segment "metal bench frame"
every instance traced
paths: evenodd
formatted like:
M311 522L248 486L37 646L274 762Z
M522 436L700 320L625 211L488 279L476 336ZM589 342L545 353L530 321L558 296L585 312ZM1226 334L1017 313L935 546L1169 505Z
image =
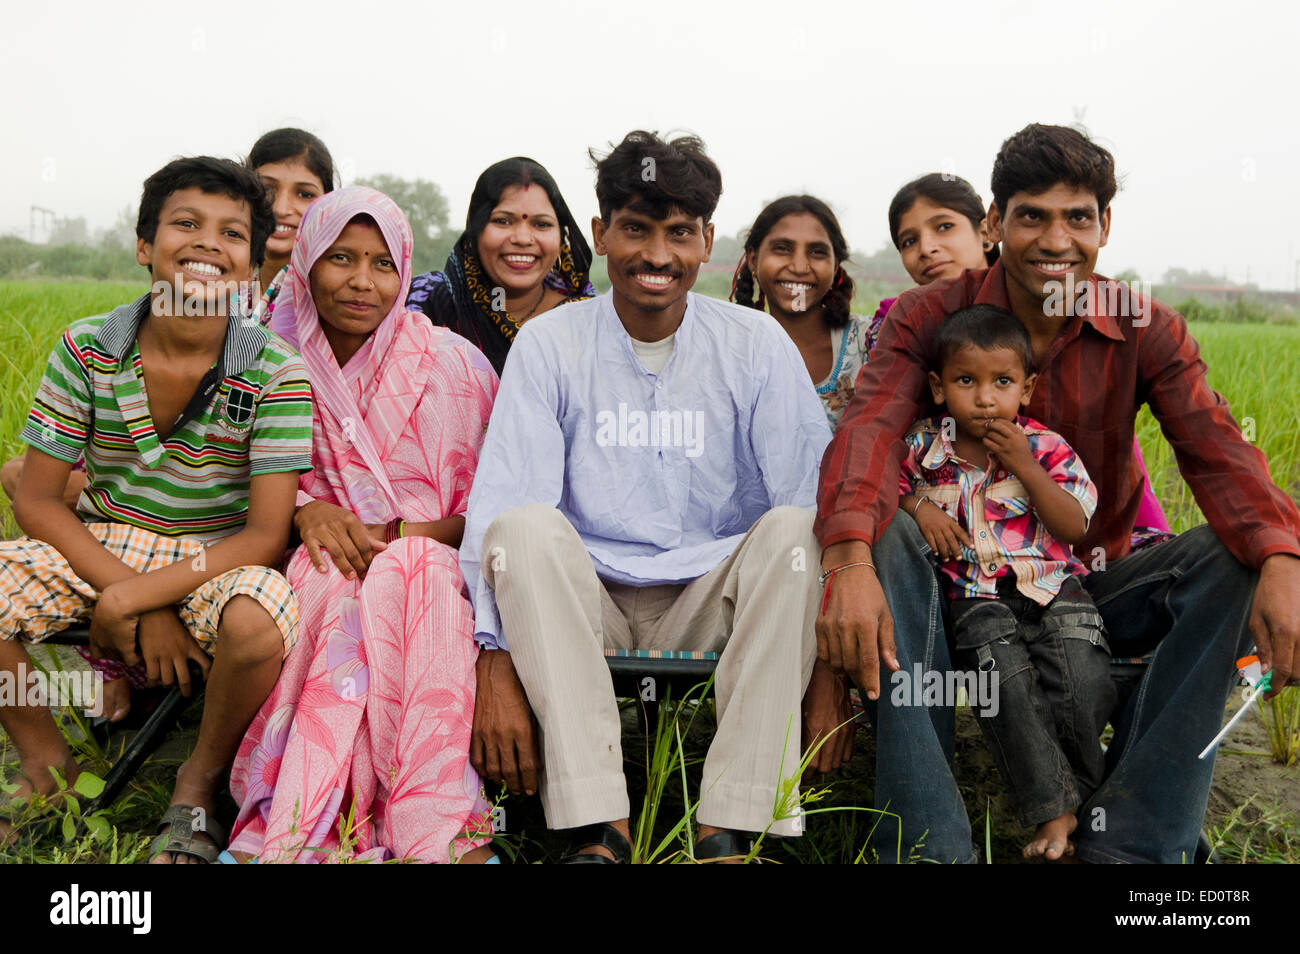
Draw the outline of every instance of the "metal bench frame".
M104 787L100 794L86 804L82 810L84 816L112 805L149 756L159 747L192 700L185 697L178 688L172 688L149 715L104 777ZM88 629L83 626L76 626L45 638L41 644L73 646L87 646L89 641ZM202 693L201 681L197 692Z

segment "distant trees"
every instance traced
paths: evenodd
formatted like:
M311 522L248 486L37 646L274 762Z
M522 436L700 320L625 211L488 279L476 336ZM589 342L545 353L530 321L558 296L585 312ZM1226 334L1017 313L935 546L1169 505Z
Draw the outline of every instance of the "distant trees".
M714 242L710 259L711 264L735 268L744 252L744 232L740 231L733 237L719 234L715 236Z
M93 238L84 217L56 218L53 222L47 244L35 244L16 236L0 236L0 277L29 277L88 278L101 280L134 281L142 279L146 274L135 260L136 240L135 232L136 214L132 206L126 206L118 214L116 222L111 228L95 231Z
M136 263L134 241L130 248L112 247L94 247L84 244L36 245L15 236L0 236L0 277L72 277L122 281L137 281L146 277L145 271Z
M48 244L52 246L65 245L89 245L89 234L85 217L76 218L55 218L49 235Z
M1228 284L1223 275L1216 275L1206 270L1190 270L1179 267L1173 267L1166 270L1164 274L1162 284L1169 285L1196 285L1217 286Z
M134 250L136 242L136 233L137 211L132 205L127 205L120 210L113 226L96 233L96 245L102 249L110 249L117 248Z
M851 250L848 269L851 275L870 280L911 283L910 277L902 265L898 252L891 243L886 243L876 251L870 254L857 250Z

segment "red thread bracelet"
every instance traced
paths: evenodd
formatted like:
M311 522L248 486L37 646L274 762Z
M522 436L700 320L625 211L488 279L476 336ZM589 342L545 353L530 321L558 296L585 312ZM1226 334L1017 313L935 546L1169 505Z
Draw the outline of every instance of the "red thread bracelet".
M820 615L825 615L829 600L829 595L830 585L833 580L835 574L841 570L857 566L866 566L875 569L874 564L864 561L860 561L841 565L823 573L821 578L824 586L823 600Z

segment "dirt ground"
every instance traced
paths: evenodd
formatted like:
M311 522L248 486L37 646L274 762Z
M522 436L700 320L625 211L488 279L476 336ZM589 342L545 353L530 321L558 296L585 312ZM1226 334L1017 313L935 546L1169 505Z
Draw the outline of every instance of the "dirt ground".
M1226 863L1242 859L1232 845L1242 837L1243 829L1262 823L1286 824L1300 817L1300 764L1285 767L1273 761L1269 754L1265 729L1259 715L1249 712L1220 745L1204 829L1217 852L1216 860ZM1018 849L1032 834L1032 830L1018 826L1009 796L981 735L976 718L968 708L959 714L956 753L958 780L971 814L976 844L983 843L983 819L977 817L975 806L988 802L992 821L994 861L1019 864ZM1240 691L1236 689L1225 712L1224 724L1241 705ZM1225 840L1215 836L1229 825L1234 812L1238 813Z
M1265 729L1260 717L1249 712L1221 745L1207 811L1207 825L1224 825L1238 812L1238 817L1232 821L1232 839L1240 839L1244 828L1266 836L1270 830L1285 831L1294 823L1300 823L1300 761L1286 768L1270 757ZM1228 713L1233 713L1241 704L1240 693L1235 692ZM1241 860L1224 851L1222 861ZM1300 830L1291 838L1300 845ZM1289 861L1300 861L1296 856Z

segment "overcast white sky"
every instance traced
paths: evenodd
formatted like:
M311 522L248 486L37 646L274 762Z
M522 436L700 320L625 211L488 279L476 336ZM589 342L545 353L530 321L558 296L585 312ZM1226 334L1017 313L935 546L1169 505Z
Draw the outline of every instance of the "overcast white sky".
M724 194L714 222L727 235L747 226L767 199L808 190L833 204L851 245L870 252L888 241L885 209L897 186L924 172L950 170L971 180L987 201L992 160L1003 138L1030 122L1082 123L1116 155L1123 182L1100 269L1113 275L1128 267L1153 280L1171 266L1202 267L1273 288L1295 288L1300 243L1292 220L1300 206L1300 124L1296 117L1298 8L1280 3L968 3L678 2L421 3L387 2L70 3L8 3L0 17L0 78L5 134L0 154L0 232L26 233L32 204L108 227L123 206L137 202L142 179L175 155L203 153L242 157L261 131L296 124L321 135L350 179L381 172L435 180L450 197L453 223L460 223L475 177L489 163L518 153L532 156L552 170L580 222L596 211L586 147L604 145L633 128L689 130L702 136L723 174Z

